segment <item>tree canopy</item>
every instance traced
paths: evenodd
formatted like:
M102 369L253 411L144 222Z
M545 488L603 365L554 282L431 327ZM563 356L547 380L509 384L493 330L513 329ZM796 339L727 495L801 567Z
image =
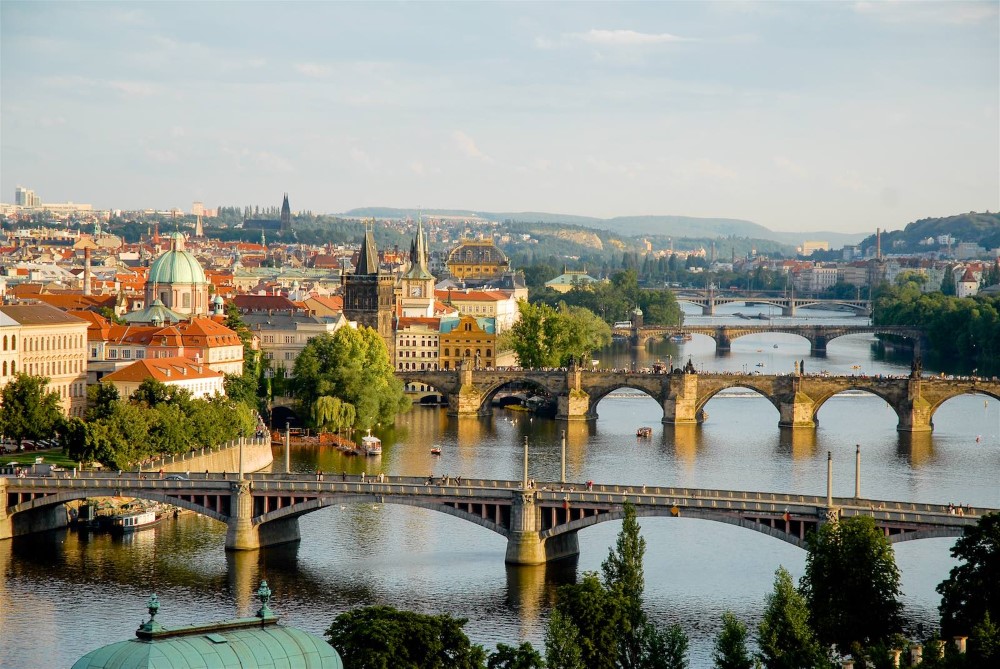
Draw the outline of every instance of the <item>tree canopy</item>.
M809 609L805 598L796 590L790 573L783 567L779 567L775 574L773 591L768 595L764 614L757 630L757 644L759 648L759 658L765 669L825 669L831 666L822 649L809 623Z
M364 429L375 427L379 423L389 425L394 424L396 414L409 408L409 399L404 395L402 382L395 378L384 341L375 330L367 327L342 327L332 334L325 334L312 338L299 355L294 365L293 391L302 408L302 415L309 416L314 426L323 429L337 429L349 414L346 404L353 408L353 427ZM342 404L332 413L333 402L320 399L326 397L336 399Z
M942 631L945 636L969 635L974 627L989 616L992 621L1000 621L1000 513L992 513L983 516L975 526L967 529L964 535L956 541L951 551L952 556L962 562L952 569L947 579L937 586L937 590L942 596L940 607Z
M340 653L346 667L355 669L482 669L486 661L486 653L480 646L471 644L462 628L467 621L447 615L430 615L398 610L388 606L372 606L355 609L340 614L326 632L327 641Z
M502 335L497 347L514 351L522 367L531 368L568 366L573 363L589 360L593 351L611 343L611 328L592 312L580 307L573 307L561 302L557 309L541 303L532 304L523 300L518 303L520 319L513 327Z
M61 402L58 393L46 390L49 378L18 373L0 392L0 432L19 443L26 439L35 440L52 437L62 417Z
M858 516L824 524L807 538L806 570L800 586L809 607L811 624L821 642L835 645L843 653L884 641L901 629L900 577L891 544L871 516Z

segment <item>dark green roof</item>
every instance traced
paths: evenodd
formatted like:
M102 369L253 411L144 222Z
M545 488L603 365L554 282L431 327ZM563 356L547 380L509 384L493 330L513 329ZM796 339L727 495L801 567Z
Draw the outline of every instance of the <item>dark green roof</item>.
M277 625L275 619L246 618L208 625L197 625L168 629L150 639L133 639L104 646L84 655L73 665L73 669L239 669L246 668L271 669L343 669L343 663L337 651L319 636L296 628Z

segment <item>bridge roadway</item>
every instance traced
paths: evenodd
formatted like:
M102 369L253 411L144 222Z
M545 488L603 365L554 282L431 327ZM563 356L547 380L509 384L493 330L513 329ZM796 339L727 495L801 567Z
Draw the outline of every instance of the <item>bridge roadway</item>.
M838 497L826 497L785 493L595 484L536 483L532 489L517 481L476 479L446 482L415 477L387 477L382 481L352 477L288 474L207 475L188 480L143 479L139 475L83 473L61 477L1 477L0 539L44 529L31 516L48 514L69 501L106 496L128 496L186 508L227 524L226 550L248 550L300 540L298 517L340 503L400 504L434 510L472 522L507 538L506 562L514 564L537 564L578 554L577 532L598 523L622 518L625 500L634 504L640 517L683 517L709 520L742 526L803 548L806 534L825 522L848 516L871 515L892 542L929 538L959 536L990 509L971 509L959 516L943 505Z
M744 303L764 304L780 308L782 316L795 316L798 308L813 306L824 306L848 308L860 315L867 316L871 314L871 302L866 299L824 299L774 295L764 292L760 293L739 291L682 291L673 291L677 301L687 302L701 307L703 315L715 315L715 307L735 303Z
M793 334L807 339L810 343L810 355L823 357L826 353L828 343L838 337L855 334L882 334L898 336L910 340L913 344L915 354L919 355L926 337L921 329L912 327L865 325L801 325L770 323L757 325L747 320L747 324L733 325L655 326L641 326L613 329L613 334L628 338L634 346L642 347L648 342L675 334L698 334L708 336L715 340L717 353L726 353L731 351L731 341L737 338L749 335L767 333L778 333Z
M971 377L948 379L913 374L907 377L800 375L762 375L731 373L653 373L595 370L577 368L542 370L503 369L474 370L469 365L456 370L420 371L397 371L395 375L405 383L422 383L435 389L447 399L450 413L457 416L490 415L494 396L505 388L529 385L557 399L556 418L562 420L593 420L597 418L596 406L602 398L621 388L632 388L643 392L657 401L663 409L664 424L697 424L706 420L705 404L718 393L729 388L746 388L760 393L778 410L780 427L816 428L818 410L833 396L844 391L861 391L881 397L895 410L898 418L897 429L903 432L928 432L933 430L933 413L948 399L967 393L979 393L1000 399L1000 380Z

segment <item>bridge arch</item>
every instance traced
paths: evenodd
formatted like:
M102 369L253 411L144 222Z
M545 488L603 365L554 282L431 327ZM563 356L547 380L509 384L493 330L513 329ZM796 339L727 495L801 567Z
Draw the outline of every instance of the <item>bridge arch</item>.
M969 396L983 396L1000 401L1000 392L992 392L988 389L977 387L968 387L958 392L938 398L931 403L930 412L932 422L934 416L939 408L940 408L949 401L960 397Z
M554 398L559 394L559 390L551 388L544 383L529 376L519 379L503 379L490 384L482 389L482 406L484 409L491 406L496 395L501 391L513 385L517 385L526 386L540 391L548 397Z
M804 549L805 542L796 536L761 523L750 520L728 513L682 508L676 514L668 508L656 508L636 506L636 517L652 517L697 519L723 523L755 531ZM546 539L570 532L575 532L600 523L624 519L624 512L621 508L596 515L588 516L540 532L541 538Z
M450 392L450 388L444 387L444 384L435 381L436 377L430 378L425 374L432 371L436 372L440 370L395 370L395 377L403 383L404 387L409 384L420 384L430 389L441 397L442 401L447 401Z
M509 537L509 532L504 526L489 519L445 503L407 498L386 497L375 492L370 493L346 493L326 495L304 501L254 517L253 524L260 525L277 520L295 518L309 513L322 510L333 506L347 503L354 504L389 504L421 508L446 514L468 521L494 532L506 538ZM481 500L476 504L482 504Z
M702 414L706 404L724 390L729 390L735 388L742 388L751 390L762 396L769 401L780 414L781 409L779 400L771 394L771 388L764 384L757 385L749 381L742 380L733 384L721 385L715 388L711 388L703 395L699 395L696 405L696 410L699 415Z
M223 523L227 522L228 518L226 514L207 507L203 505L170 495L161 490L135 489L122 490L110 487L108 488L89 488L73 490L65 490L21 503L12 507L8 507L7 511L10 516L46 508L60 504L95 497L124 497L167 504L190 510ZM219 492L225 499L227 506L229 502L229 490Z
M591 412L595 412L596 407L599 402L606 397L617 390L624 388L640 391L658 403L662 401L661 393L650 388L629 380L626 380L621 382L600 386L588 388Z

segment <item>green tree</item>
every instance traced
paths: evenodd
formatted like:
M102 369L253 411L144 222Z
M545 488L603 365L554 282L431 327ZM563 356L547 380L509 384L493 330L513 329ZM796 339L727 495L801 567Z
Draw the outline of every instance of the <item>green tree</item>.
M541 655L535 650L529 642L523 642L520 646L514 647L502 643L498 644L495 652L490 655L487 664L487 669L544 669L545 665Z
M981 622L988 616L993 620L1000 620L1000 512L983 515L974 527L967 528L965 534L957 540L951 550L952 556L962 562L951 570L948 578L936 587L942 598L940 606L942 633L947 637L955 635L969 635L973 627Z
M555 607L551 612L545 635L546 665L547 669L588 669L583 659L583 654L579 640L579 632L576 626L570 618L562 613L559 609Z
M564 585L559 588L556 609L577 629L577 641L581 654L583 665L589 669L618 669L619 641L620 632L624 625L620 603L602 584L595 573L587 572L579 584Z
M753 669L754 665L753 658L747 647L748 633L747 627L730 611L726 611L722 616L723 627L716 640L713 656L714 665L716 669Z
M800 585L809 608L811 624L821 642L836 645L841 652L848 653L856 646L864 647L885 640L901 629L900 577L891 544L871 516L858 516L825 524L816 532L807 537L806 569Z
M623 625L618 631L619 645L618 654L620 666L624 669L637 669L642 665L647 618L643 608L644 578L643 563L646 545L645 540L641 535L634 505L626 501L623 508L624 516L622 527L618 535L615 547L609 553L602 565L604 584L611 596L618 601Z
M551 317L552 311L551 307L543 304L532 304L522 300L518 302L519 314L519 320L502 337L497 347L514 351L521 366L527 368L534 368L555 365L549 356L548 345L543 336L543 324L547 318Z
M356 669L484 669L487 654L480 646L471 644L462 628L467 621L447 615L429 615L399 610L386 606L370 606L351 610L339 615L325 633L329 643L337 649L347 668Z
M969 665L970 669L992 669L1000 665L1000 626L993 624L991 615L987 612L981 621L973 627L968 642Z
M46 391L49 378L18 373L0 392L0 430L7 436L20 444L25 439L35 440L51 438L62 416L60 395L53 391Z
M364 429L373 427L378 423L389 425L394 424L396 414L409 408L409 401L404 394L402 382L395 378L384 342L375 330L365 327L342 327L334 333L317 336L309 341L295 362L294 376L291 380L295 396L299 400L303 415L312 415L314 405L319 398L325 396L339 398L341 402L352 405L355 411L354 426Z
M151 377L144 380L131 395L130 401L139 404L143 404L151 408L168 401L170 397L169 388L161 382Z
M773 591L767 597L765 611L757 631L757 644L759 648L759 658L766 669L826 669L831 666L809 624L809 610L805 599L795 588L790 573L780 566L776 572Z
M113 414L116 403L120 401L120 395L116 386L111 383L98 383L87 387L87 400L86 419L89 421L105 419L109 417Z
M687 669L688 664L687 657L689 642L688 638L679 625L674 624L661 632L651 622L645 626L645 640L643 656L642 669Z

